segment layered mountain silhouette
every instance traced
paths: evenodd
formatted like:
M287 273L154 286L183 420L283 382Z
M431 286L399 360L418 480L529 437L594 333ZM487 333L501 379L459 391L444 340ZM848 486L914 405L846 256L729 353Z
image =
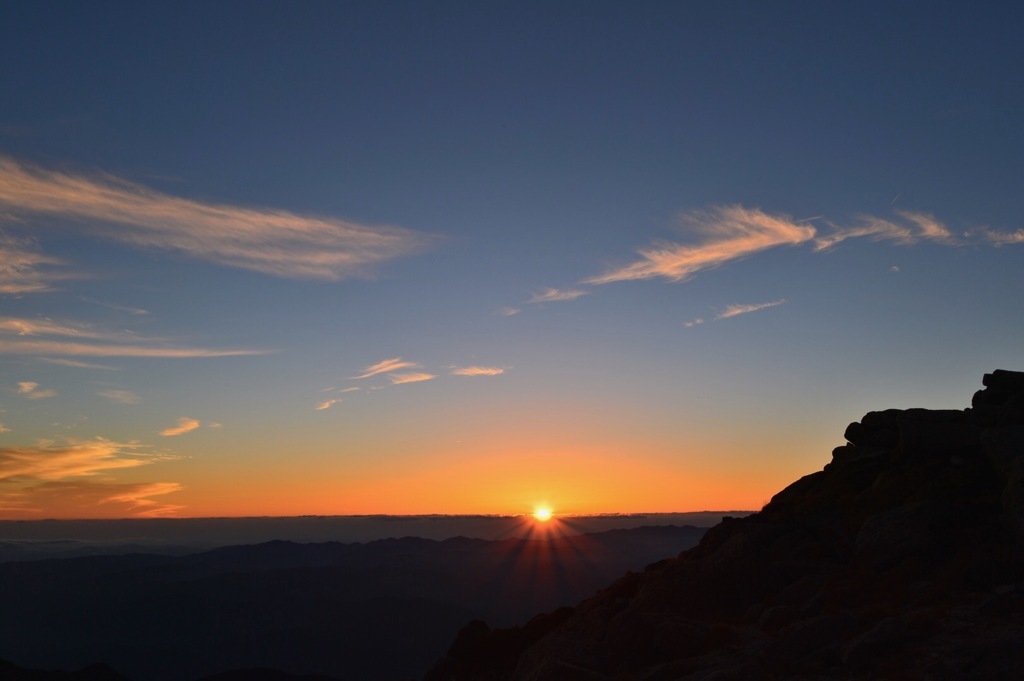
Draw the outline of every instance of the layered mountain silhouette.
M463 624L477 617L507 625L525 621L531 614L580 601L619 575L697 544L706 528L665 526L574 535L496 540L458 538L438 541L410 537L348 544L334 542L303 544L282 541L231 547L185 556L132 554L0 563L0 659L0 679L107 681L126 677L135 681L281 681L285 679L387 681L418 678L442 655ZM78 672L29 671L23 668L74 670Z
M426 676L426 681L660 681L754 679L1024 679L1024 372L996 371L983 377L984 389L974 395L971 408L963 410L893 409L869 413L846 429L847 444L834 449L831 463L777 493L759 514L724 521L710 530L696 547L621 578L581 604L534 617L525 626L493 629L481 620L465 626L445 656Z

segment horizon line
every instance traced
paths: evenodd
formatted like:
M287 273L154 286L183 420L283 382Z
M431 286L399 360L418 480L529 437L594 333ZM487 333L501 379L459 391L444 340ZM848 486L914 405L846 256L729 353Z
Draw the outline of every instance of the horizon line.
M201 516L147 517L130 516L114 518L0 518L0 523L88 522L131 521L225 520L265 520L353 518L371 519L376 518L398 519L409 518L491 518L495 519L533 517L531 512L505 514L469 513L448 513L395 514L381 513L349 514L315 514L281 515ZM748 509L731 509L717 510L706 509L694 511L650 511L646 512L552 513L554 518L636 518L657 515L723 514L738 513L752 514L759 511Z

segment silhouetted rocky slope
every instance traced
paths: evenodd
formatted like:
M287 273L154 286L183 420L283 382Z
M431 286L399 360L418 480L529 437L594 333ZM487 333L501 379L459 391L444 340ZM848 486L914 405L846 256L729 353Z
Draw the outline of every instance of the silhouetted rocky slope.
M832 463L780 491L759 514L726 521L710 530L697 547L623 578L576 607L536 618L523 628L495 630L478 621L464 628L446 656L427 676L427 681L561 681L815 678L988 679L1024 678L1024 373L999 371L987 375L969 410L912 409L872 412L846 429L847 444L834 450Z

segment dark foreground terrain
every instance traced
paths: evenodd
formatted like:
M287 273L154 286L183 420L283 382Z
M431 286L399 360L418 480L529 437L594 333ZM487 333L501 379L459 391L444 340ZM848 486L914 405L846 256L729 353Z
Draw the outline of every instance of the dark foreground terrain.
M80 670L77 675L23 676L10 664L0 663L0 678L105 680L119 678L112 669L134 681L191 681L230 670L249 670L216 677L218 681L277 681L282 675L251 670L260 668L365 681L419 678L442 655L463 624L478 617L507 626L525 621L535 613L578 602L620 575L695 545L707 529L669 526L640 528L552 538L488 540L459 538L440 541L407 537L359 544L274 542L225 548L186 556L132 554L0 563L0 657L28 668ZM99 662L110 666L82 667Z
M525 628L493 629L478 621L464 628L446 656L427 676L428 681L658 681L756 679L1024 679L1024 373L997 371L984 377L985 388L974 395L972 408L961 411L912 409L871 412L845 430L848 443L834 450L831 464L780 491L760 513L724 522L710 530L697 547L623 578L578 606L535 618Z

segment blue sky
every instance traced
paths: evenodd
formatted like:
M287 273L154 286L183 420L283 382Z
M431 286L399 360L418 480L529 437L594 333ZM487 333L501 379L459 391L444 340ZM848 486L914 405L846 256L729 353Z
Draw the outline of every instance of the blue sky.
M1024 86L1018 76L1024 11L1010 3L653 2L649 3L15 3L0 13L0 385L0 513L7 517L336 513L525 512L542 502L566 513L754 508L791 480L826 463L846 424L871 408L964 406L986 370L1021 366L1024 224Z

